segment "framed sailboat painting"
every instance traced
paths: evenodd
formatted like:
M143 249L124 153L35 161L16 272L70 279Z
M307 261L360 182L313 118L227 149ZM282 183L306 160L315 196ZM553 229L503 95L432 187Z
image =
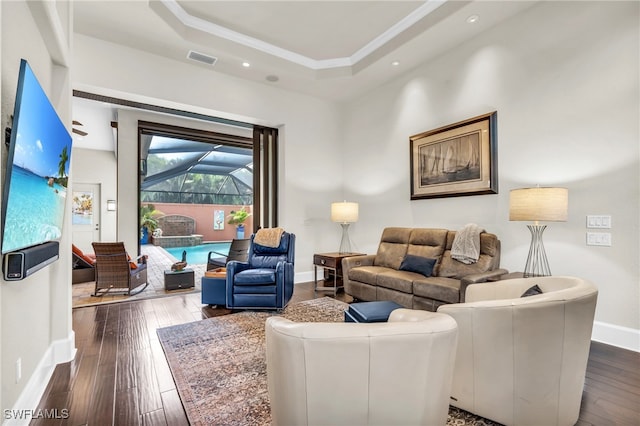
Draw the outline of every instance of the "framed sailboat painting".
M497 111L489 113L446 126L424 132L410 137L410 157L411 199L462 196L498 193L497 156Z

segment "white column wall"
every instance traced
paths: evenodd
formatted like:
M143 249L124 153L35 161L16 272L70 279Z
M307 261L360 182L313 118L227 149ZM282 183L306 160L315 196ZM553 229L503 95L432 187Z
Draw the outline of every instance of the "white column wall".
M0 278L0 340L2 344L0 352L1 392L0 406L4 409L32 409L36 406L56 363L68 361L74 356L74 337L71 325L71 264L70 199L68 198L58 261L23 280L7 282ZM13 113L20 62L22 58L27 60L64 123L71 124L70 107L71 95L69 70L64 60L70 53L69 39L71 16L70 4L66 3L57 8L52 3L37 1L1 2L1 65L2 92L1 115L2 129L10 125L10 117ZM0 148L2 171L0 179L4 179L7 156L7 151L3 143ZM21 378L17 380L17 359L21 360Z
M106 211L106 200L117 200L117 164L115 153L111 151L96 150L79 148L74 148L71 159L73 170L73 183L100 184L101 193L100 216L100 235L101 241L109 242L117 240L116 235L117 216L118 212Z

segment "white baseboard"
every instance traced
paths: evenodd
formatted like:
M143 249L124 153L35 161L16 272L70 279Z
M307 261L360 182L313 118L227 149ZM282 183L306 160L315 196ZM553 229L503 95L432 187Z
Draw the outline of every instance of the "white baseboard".
M307 271L305 272L299 272L295 274L294 279L294 283L302 283L314 281L314 275L313 271Z
M592 332L592 340L633 351L640 352L640 330L606 323L595 320Z
M43 416L64 415L60 412L56 412L40 413L36 411L38 405L50 380L56 365L73 360L76 354L75 341L75 332L71 330L67 338L54 341L50 345L26 385L12 409L3 411L2 416L6 419L2 424L7 426L28 425L32 419Z

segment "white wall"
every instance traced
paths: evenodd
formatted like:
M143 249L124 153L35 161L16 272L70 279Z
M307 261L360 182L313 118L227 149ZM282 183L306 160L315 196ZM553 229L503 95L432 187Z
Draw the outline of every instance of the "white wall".
M81 148L73 148L71 158L73 173L73 184L99 184L101 201L100 207L100 240L105 242L116 241L117 212L111 212L106 210L106 200L117 200L117 162L114 152L110 151L85 149ZM82 250L92 251L91 247L81 247Z
M456 229L472 221L499 235L502 242L502 266L516 272L523 269L531 237L525 223L508 221L509 190L536 184L569 188L569 220L565 223L550 223L543 236L553 275L573 275L592 280L600 289L596 315L596 335L623 327L627 346L640 350L639 240L640 236L639 69L639 45L638 2L543 2L450 52L349 105L345 114L344 181L349 198L360 202L360 221L351 228L361 251L374 252L381 230L387 226L430 226ZM494 110L498 111L499 194L410 201L409 136ZM588 214L612 215L612 247L594 247L585 245L585 221ZM612 342L613 336L604 334L596 337Z
M308 96L282 90L273 85L251 82L217 73L209 67L193 66L80 35L74 37L74 87L91 92L177 108L279 128L280 147L279 160L281 169L279 203L281 226L297 235L296 270L299 280L311 280L313 253L320 251L333 251L339 243L341 228L330 222L329 216L330 202L343 199L342 166L338 155L341 137L339 126L340 111L336 105ZM137 189L128 183L137 180L137 134L135 118L121 111L119 115L118 239L133 245L137 238Z
M60 260L22 281L6 282L0 279L0 333L2 345L0 351L1 390L0 405L2 409L20 408L31 409L37 404L56 363L70 360L74 353L74 338L71 326L71 251L70 214L66 214L60 246ZM70 12L65 5L55 6L37 1L31 2L1 2L1 66L2 92L1 119L2 129L10 125L10 117L13 112L20 58L26 59L64 122L70 123L70 99L69 72L63 59L69 50ZM0 179L4 178L7 153L4 144L0 144L2 171ZM16 381L16 362L19 358L22 364L22 378ZM66 213L70 212L70 200L67 200ZM45 13L52 9L58 12Z

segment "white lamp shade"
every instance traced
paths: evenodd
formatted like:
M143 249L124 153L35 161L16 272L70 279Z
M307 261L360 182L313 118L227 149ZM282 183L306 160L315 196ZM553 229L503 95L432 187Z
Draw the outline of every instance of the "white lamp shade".
M547 187L534 187L510 190L510 199L509 220L514 221L566 221L568 212L568 190L565 188Z
M335 222L346 223L352 223L357 222L358 218L358 203L350 202L336 202L331 204L331 220Z

